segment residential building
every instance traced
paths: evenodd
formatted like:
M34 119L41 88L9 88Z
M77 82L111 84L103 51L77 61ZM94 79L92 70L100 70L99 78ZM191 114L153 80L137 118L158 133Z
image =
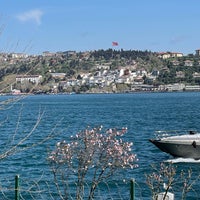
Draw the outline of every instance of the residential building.
M196 52L196 56L200 56L200 49L195 50Z
M185 88L186 91L200 91L200 86L198 85L186 85Z
M183 71L180 71L176 72L176 78L185 78L185 73Z
M159 54L158 52L158 57L164 59L170 58L171 56L172 55L168 52L160 52Z
M162 53L158 53L158 57L165 59L170 58L182 57L183 55L183 53L175 52L160 52Z
M27 54L21 53L12 53L10 54L11 58L18 58L16 59L23 58L27 58L29 56Z
M193 66L193 61L189 60L185 60L187 61L184 61L184 66Z
M171 62L173 66L177 66L181 64L180 63L178 60L174 60Z
M24 83L25 82L30 82L36 84L38 84L40 81L41 83L42 77L41 75L17 75L16 78L16 82Z
M50 73L53 78L57 78L61 79L65 78L66 74L67 73Z
M44 51L43 54L44 57L49 57L57 55L56 54L48 51Z
M185 84L180 83L182 84L176 83L174 84L170 84L165 86L168 91L183 91L181 90L185 89Z
M174 58L179 57L183 57L183 53L175 52L171 52L170 55L171 53L171 57L176 57Z
M194 72L193 74L193 78L200 78L200 73Z

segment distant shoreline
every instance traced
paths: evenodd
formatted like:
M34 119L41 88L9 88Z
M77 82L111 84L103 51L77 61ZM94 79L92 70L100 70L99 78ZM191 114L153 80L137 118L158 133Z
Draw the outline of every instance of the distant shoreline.
M17 94L7 93L0 93L0 96L20 96L37 95L74 95L91 94L89 95L96 94L128 94L145 93L174 93L191 92L200 92L200 90L178 90L170 91L162 90L150 91L146 90L146 91L141 90L141 91L122 92L87 92L73 93L75 92L71 93L21 93Z

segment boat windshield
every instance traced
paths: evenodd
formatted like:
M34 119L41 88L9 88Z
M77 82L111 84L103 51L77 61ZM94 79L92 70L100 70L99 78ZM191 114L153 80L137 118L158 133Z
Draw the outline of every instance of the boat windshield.
M200 136L200 133L196 131L190 130L191 131L183 130L171 130L169 131L155 131L155 135L156 139L160 139L172 137L173 138L181 137L183 140L183 138L188 139L194 136L195 137L196 137L198 133Z

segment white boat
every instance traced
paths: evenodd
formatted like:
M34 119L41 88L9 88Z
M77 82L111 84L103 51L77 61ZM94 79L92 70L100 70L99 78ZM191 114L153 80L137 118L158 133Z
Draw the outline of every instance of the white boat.
M165 152L175 157L190 158L196 159L200 159L200 133L193 131L189 131L186 133L185 133L178 131L158 131L157 130L155 139L149 139L150 143L151 142L157 147L164 152ZM172 132L175 133L177 134L172 134Z

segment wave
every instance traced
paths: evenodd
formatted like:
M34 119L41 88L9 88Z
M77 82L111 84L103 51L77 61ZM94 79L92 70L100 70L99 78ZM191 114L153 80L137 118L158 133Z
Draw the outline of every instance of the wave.
M198 160L191 158L172 158L174 159L169 159L164 162L175 163L200 163L200 159Z

